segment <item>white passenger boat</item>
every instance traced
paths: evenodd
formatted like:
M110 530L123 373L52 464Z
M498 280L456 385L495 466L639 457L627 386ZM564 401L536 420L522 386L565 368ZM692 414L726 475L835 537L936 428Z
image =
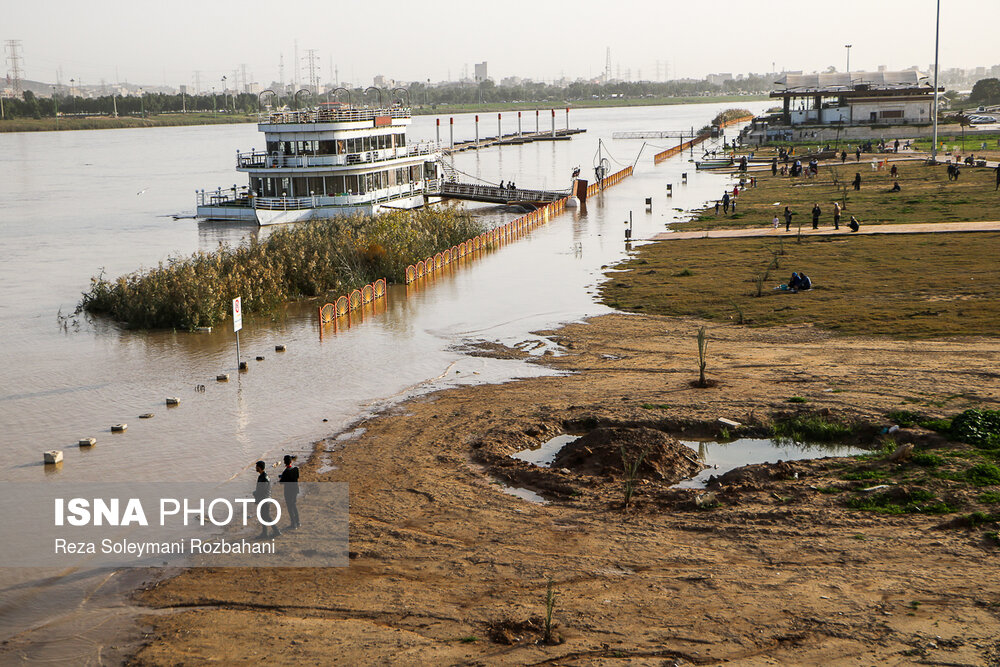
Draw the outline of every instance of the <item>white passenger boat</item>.
M356 107L349 104L325 103L307 110L269 112L260 115L258 125L265 138L266 150L237 153L237 170L249 175L248 185L197 191L197 217L212 220L252 221L267 225L357 214L373 215L384 209L408 209L422 207L440 188L441 171L439 146L435 142L409 143L406 137L406 128L411 122L411 109L401 106Z

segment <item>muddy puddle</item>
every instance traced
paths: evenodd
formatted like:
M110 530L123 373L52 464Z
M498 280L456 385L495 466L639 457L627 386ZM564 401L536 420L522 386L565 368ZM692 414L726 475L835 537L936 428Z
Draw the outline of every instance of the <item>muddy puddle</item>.
M868 453L868 450L846 445L826 443L821 444L801 443L770 439L741 438L728 442L683 440L680 442L693 450L709 467L695 476L675 484L672 488L704 489L711 475L720 476L727 472L747 465L854 455Z
M805 443L763 438L742 438L726 442L689 440L676 441L692 456L682 455L692 465L685 467L670 466L676 481L671 488L688 489L704 489L713 475L718 477L732 470L750 465L863 454L866 450L848 445L824 443ZM572 450L581 448L581 438L588 437L578 433L557 435L537 446L515 452L509 457L543 469L559 468L561 464L575 459ZM538 491L498 481L504 492L535 503L548 502ZM608 466L603 464L601 472L608 473ZM668 474L654 475L663 481ZM590 447L585 447L584 451L591 454ZM561 472L571 472L562 468Z

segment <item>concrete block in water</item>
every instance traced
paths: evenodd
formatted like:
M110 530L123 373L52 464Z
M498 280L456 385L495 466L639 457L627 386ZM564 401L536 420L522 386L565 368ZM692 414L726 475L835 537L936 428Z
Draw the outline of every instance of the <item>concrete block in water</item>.
M286 350L285 345L281 344L277 344L279 345L275 345L275 351L278 352L283 352Z
M127 423L118 423L120 424L115 424L111 426L111 432L124 432L127 428Z
M165 400L166 405L170 406L174 406L179 405L180 401L180 399L176 397L167 397Z
M51 450L43 453L44 461L47 464L54 464L62 462L63 458L63 452L60 450Z
M216 378L218 382L228 382L229 380L229 374L225 373L221 374L219 374Z
M96 438L91 437L87 437L79 440L78 445L81 447L93 447L96 443Z
M728 419L719 417L716 423L721 426L728 428L737 428L741 426L741 423Z

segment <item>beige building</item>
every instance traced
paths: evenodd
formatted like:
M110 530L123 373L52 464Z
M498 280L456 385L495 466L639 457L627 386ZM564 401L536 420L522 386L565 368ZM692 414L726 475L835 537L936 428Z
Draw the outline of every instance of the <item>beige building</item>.
M776 124L788 126L817 125L884 125L927 124L932 122L933 88L925 75L916 70L806 74L787 74L774 83L779 87L770 93L770 98L782 98L782 110Z

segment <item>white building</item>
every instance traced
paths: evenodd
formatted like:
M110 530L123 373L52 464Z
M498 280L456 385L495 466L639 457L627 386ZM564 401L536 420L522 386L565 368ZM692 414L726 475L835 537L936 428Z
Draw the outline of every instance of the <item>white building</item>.
M821 125L832 124L855 125L890 124L924 124L932 122L933 88L927 81L927 77L917 70L805 74L787 74L774 83L781 87L770 93L770 97L783 99L781 122L785 125Z

